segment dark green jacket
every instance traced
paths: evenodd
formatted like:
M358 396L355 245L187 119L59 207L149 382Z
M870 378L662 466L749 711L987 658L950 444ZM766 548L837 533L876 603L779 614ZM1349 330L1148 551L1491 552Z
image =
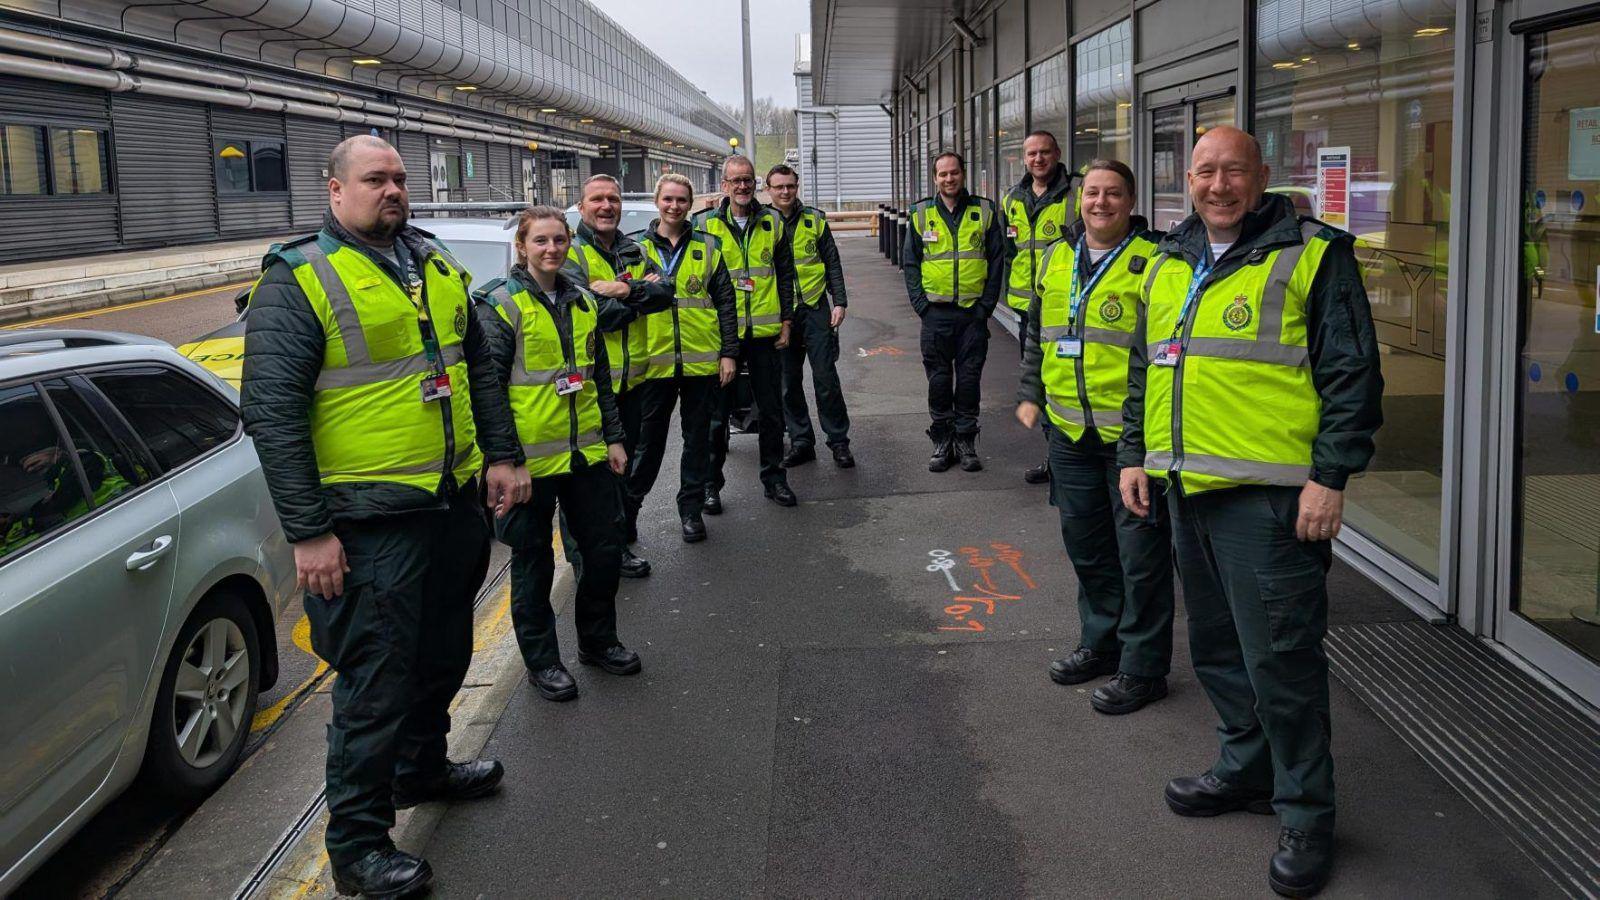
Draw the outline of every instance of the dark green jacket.
M956 210L963 212L972 204L987 205L991 211L991 223L984 239L984 249L987 267L987 276L983 293L972 309L985 318L991 316L1008 284L1006 224L1003 212L989 199L973 195L963 189L957 200ZM918 317L923 317L931 305L922 286L921 267L924 253L922 235L913 227L908 227L902 248L902 271L911 304ZM959 234L959 212L952 211L937 194L918 201L913 207L925 205L937 210L951 234ZM952 309L960 308L945 304Z
M737 302L734 286L725 264L720 264L712 273L706 287L717 314L721 345L720 356L737 359L739 355L739 344ZM630 236L642 242L649 241L654 244L660 259L671 259L675 249L669 239L659 233L659 219L653 219L645 230ZM675 279L668 279L663 272L663 278L675 296L676 286ZM710 235L700 231L702 241L710 239ZM695 231L692 226L689 235L693 235Z
M792 246L781 233L774 242L773 266L777 279L781 322L787 323L791 322L795 301L794 296L796 276L793 261ZM703 210L693 216L692 223L695 228L704 231L708 230L706 226L709 219L721 217L734 237L743 237L743 231L731 213L731 199L725 196L717 207ZM758 200L752 202L750 213L752 218L765 207ZM782 213L773 207L772 212L779 221L783 221Z
M1006 201L1014 197L1022 200L1030 220L1037 216L1039 210L1058 201L1075 190L1081 180L1063 164L1058 163L1049 187L1043 195L1035 195L1032 187L1033 179L1031 174L1025 174L1020 182L1012 187L1002 198L1001 211L1003 216ZM1010 264L1018 254L1015 238L1005 237L1006 252L1004 259L1005 272L1009 275ZM1067 213L1070 219L1075 213L1069 206ZM1002 222L1002 229L1009 228L1009 222Z
M1374 436L1382 422L1383 379L1369 303L1353 248L1354 236L1327 225L1323 233L1331 242L1312 285L1308 312L1308 340L1314 385L1321 401L1320 425L1312 446L1312 480L1330 489L1343 490L1350 476L1365 470L1375 450ZM1241 236L1216 263L1215 277L1221 277L1241 266L1254 251L1301 243L1300 219L1288 197L1268 193L1258 208L1245 216ZM1122 468L1143 466L1143 403L1147 357L1144 325L1147 311L1141 301L1135 341L1130 355L1129 394L1124 407L1124 428L1117 460ZM1192 213L1158 244L1158 252L1182 256L1194 267L1210 252L1206 228L1198 216Z
M616 332L640 316L668 308L673 300L671 284L663 282L649 282L641 279L629 281L630 293L626 299L618 300L597 295L599 329L604 332ZM615 235L610 251L606 249L586 223L580 222L576 230L575 245L580 242L592 245L619 276L626 269L642 260L646 261L648 273L656 270L635 238L619 233ZM562 272L575 282L584 282L583 274L577 263L569 259Z
M451 495L460 487L447 475L434 492L389 482L322 485L311 437L310 409L327 342L320 322L289 264L274 250L265 257L263 276L251 295L246 320L245 350L241 386L241 412L246 431L253 439L279 519L290 543L330 533L336 521L353 521L412 511L447 509ZM470 315L463 341L477 443L488 463L508 461L521 464L523 457L504 388L496 379L485 334ZM329 212L322 233L365 254L400 285L404 283L393 262L362 244L340 226ZM434 238L426 232L408 225L398 237L420 267ZM441 415L449 417L449 403L442 403ZM452 433L447 419L445 434Z

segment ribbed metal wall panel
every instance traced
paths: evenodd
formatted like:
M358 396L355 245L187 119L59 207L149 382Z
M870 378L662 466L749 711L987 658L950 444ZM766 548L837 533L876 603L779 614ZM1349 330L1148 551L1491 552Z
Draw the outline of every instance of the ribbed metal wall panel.
M215 219L215 180L209 147L205 105L132 95L115 95L111 99L116 149L115 169L123 215L123 240L129 244L170 244L182 239L214 239L217 235Z
M221 234L227 236L289 230L291 224L290 191L270 193L235 193L217 192L218 218ZM282 113L271 113L214 106L211 110L211 130L214 145L216 140L286 140ZM285 162L287 167L287 144Z
M891 200L890 118L877 106L837 106L839 118L824 114L800 114L798 142L801 152L801 192L804 202L825 209L841 205L846 208L871 208L874 204ZM810 107L812 97L810 76L797 76L796 81L800 108ZM837 155L835 151L835 127L838 131Z
M113 249L119 241L117 199L113 192L87 195L0 197L0 261L18 261ZM33 124L109 128L109 113L104 92L26 79L0 77L0 121ZM71 228L61 228L63 222L73 223Z
M295 117L290 117L286 124L292 224L293 229L307 231L319 228L328 205L326 171L328 155L341 138L338 123ZM407 159L408 169L412 163Z
M409 192L412 202L420 202L431 199L429 136L420 132L401 132L397 137L398 142L397 146L407 170Z
M497 201L515 201L518 196L511 172L513 148L507 145L496 144L488 146L488 179L490 199Z
M487 144L474 140L461 140L462 168L462 183L467 200L478 202L496 200L489 189ZM467 154L471 154L472 162L469 168L467 161Z

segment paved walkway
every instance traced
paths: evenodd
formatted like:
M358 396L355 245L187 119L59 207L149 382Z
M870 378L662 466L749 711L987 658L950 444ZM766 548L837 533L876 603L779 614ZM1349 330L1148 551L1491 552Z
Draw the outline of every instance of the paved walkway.
M1016 343L995 325L984 387L983 473L930 473L918 331L897 271L876 254L874 239L840 239L853 297L840 357L860 468L841 472L825 460L791 474L801 507L783 510L760 497L753 437L735 437L723 517L708 517L710 541L681 545L670 506L675 471L665 471L640 524L656 574L622 587L622 636L645 658L643 676L619 680L576 665L570 618L560 622L567 660L584 692L576 703L550 705L521 684L486 748L509 767L506 789L493 799L452 807L426 849L443 897L585 896L1152 896L1266 896L1265 867L1277 833L1273 818L1243 815L1188 821L1166 811L1160 789L1169 776L1201 772L1214 758L1213 714L1191 673L1181 612L1171 698L1132 717L1110 718L1090 710L1087 689L1063 688L1047 679L1047 662L1076 646L1075 583L1044 488L1023 485L1019 473L1042 457L1042 440L1013 421ZM1553 884L1340 683L1333 691L1342 860L1327 896L1527 897L1559 895ZM1334 622L1408 620L1410 614L1342 566L1334 575ZM940 557L957 561L949 573L928 566Z

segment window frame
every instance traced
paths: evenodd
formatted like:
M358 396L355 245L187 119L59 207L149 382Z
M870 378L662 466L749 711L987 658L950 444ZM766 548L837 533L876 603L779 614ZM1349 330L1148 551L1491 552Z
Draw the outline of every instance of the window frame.
M138 360L103 364L72 370L84 383L88 393L95 399L90 405L104 416L106 410L111 413L122 430L126 440L138 450L156 474L151 480L152 484L177 473L182 473L241 441L244 436L242 416L238 403L205 381L180 367L157 360ZM139 431L135 428L115 402L93 380L93 376L135 371L149 368L159 368L183 377L210 394L219 401L232 407L238 413L233 434L215 446L171 468L164 467Z
M100 197L114 195L116 191L111 135L109 125L80 123L39 118L8 116L0 119L0 128L15 127L32 129L41 135L40 146L42 189L39 193L18 193L0 192L0 202L19 200L33 200L58 197ZM98 191L82 192L63 192L59 188L63 180L58 173L52 141L57 131L68 132L94 132L101 155L102 188Z
M290 184L287 161L287 142L282 136L240 136L232 138L218 135L212 138L212 160L214 181L219 197L263 196L274 197L288 196ZM269 144L278 147L283 188L274 190L259 189L256 165L256 151L258 145L264 146ZM243 149L249 187L240 190L223 179L221 153L223 148L235 145Z

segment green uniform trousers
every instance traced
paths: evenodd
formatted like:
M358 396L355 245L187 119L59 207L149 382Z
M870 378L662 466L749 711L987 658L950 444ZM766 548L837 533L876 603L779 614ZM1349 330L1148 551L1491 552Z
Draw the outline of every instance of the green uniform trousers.
M1211 774L1228 783L1273 792L1273 805L1283 825L1314 833L1330 833L1334 826L1334 788L1327 660L1323 647L1327 618L1326 573L1331 564L1331 542L1301 542L1294 533L1300 487L1240 487L1187 496L1169 489L1175 555L1184 593L1192 660L1196 674L1219 716L1220 754Z
M1049 468L1052 486L1051 502L1059 511L1063 542L1078 578L1078 604L1082 629L1079 645L1109 656L1120 657L1119 671L1144 677L1163 677L1169 673L1173 638L1174 596L1170 530L1160 482L1153 482L1152 511L1148 518L1137 517L1122 504L1114 444L1104 444L1096 429L1088 429L1076 443L1056 427L1049 427Z
M446 739L450 726L449 705L461 686L472 657L472 597L482 581L490 549L489 532L473 485L456 492L448 510L408 512L334 524L349 565L344 593L331 601L307 594L304 599L313 650L337 672L332 689L333 716L327 731L326 785L329 816L325 843L333 864L347 867L374 849L389 846L388 831L394 823L393 784L433 776L446 765Z

